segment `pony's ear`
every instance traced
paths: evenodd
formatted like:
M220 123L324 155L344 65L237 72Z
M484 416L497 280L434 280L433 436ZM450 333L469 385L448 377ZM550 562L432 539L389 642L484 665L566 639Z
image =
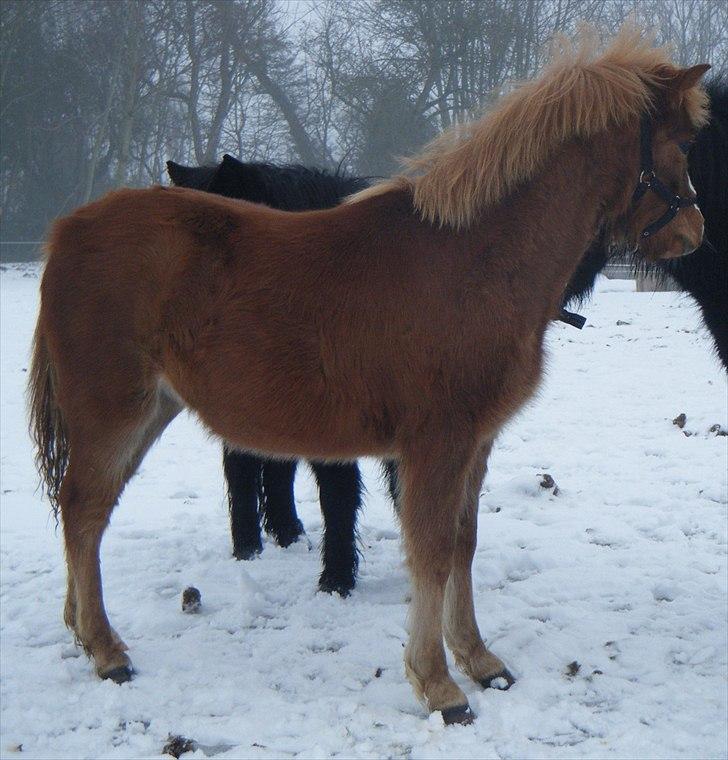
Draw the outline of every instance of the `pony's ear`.
M707 71L712 67L709 63L700 64L684 69L679 70L672 80L672 86L678 91L684 91L690 89L696 85Z

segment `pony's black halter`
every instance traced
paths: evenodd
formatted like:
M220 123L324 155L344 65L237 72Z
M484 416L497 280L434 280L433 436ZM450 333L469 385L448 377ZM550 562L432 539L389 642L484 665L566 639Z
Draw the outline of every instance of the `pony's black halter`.
M641 120L640 131L640 146L641 162L639 180L632 197L632 205L636 204L645 194L649 189L661 197L668 205L667 210L655 221L643 229L640 235L641 239L649 238L673 219L681 208L692 206L696 203L697 196L684 197L675 194L656 176L653 167L651 122L648 115L644 115ZM686 155L690 147L690 143L680 143L679 147Z
M647 190L651 190L660 196L668 205L668 209L657 220L646 227L640 234L641 239L648 238L671 221L681 208L694 205L697 199L695 195L684 198L671 192L669 188L656 176L653 167L651 122L648 115L644 115L641 120L640 131L640 144L641 162L639 180L632 197L633 206L644 196ZM566 310L562 305L560 309L558 320L581 330L587 320L582 316ZM689 153L690 143L679 143L680 150L685 154Z

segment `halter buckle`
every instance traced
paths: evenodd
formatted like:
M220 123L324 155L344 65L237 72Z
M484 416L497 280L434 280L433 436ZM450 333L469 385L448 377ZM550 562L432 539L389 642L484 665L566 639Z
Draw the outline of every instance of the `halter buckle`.
M644 170L644 169L640 172L639 179L639 184L643 185L647 187L651 187L652 183L656 176L654 170Z

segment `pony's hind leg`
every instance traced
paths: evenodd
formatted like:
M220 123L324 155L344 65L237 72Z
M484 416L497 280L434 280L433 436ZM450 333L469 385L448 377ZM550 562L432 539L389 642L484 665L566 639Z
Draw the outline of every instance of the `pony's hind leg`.
M322 550L323 569L319 581L319 590L330 593L334 592L346 597L355 586L358 565L358 558L356 529L357 517L361 504L362 483L359 468L355 462L346 464L333 464L310 462L318 484L321 509L324 520L324 532Z
M412 581L412 599L410 609L410 636L405 652L405 670L417 696L424 700L430 711L441 711L445 723L469 723L474 719L466 697L448 673L443 642L443 602L445 586L451 569L456 530L456 520L463 501L472 452L459 449L456 443L424 456L422 452L406 454L401 459L402 499L401 520L407 557Z
M98 675L120 683L130 679L133 671L126 651L127 647L110 625L104 608L100 562L100 544L112 511L125 484L134 473L146 452L180 408L170 397L160 394L145 414L113 431L109 429L97 430L93 434L87 429L82 432L69 428L70 451L69 464L61 488L59 498L65 540L68 571L68 593L64 614L65 621L73 630L77 640L93 659Z
M104 608L99 559L100 541L121 488L116 484L88 473L89 467L77 464L84 451L77 448L73 455L66 473L59 497L63 522L68 572L68 589L64 615L65 622L73 630L76 640L93 659L98 674L103 678L110 678L120 683L131 678L131 664L125 652L126 647L111 628Z
M514 683L513 677L502 661L487 649L479 631L474 610L471 568L477 541L477 521L479 494L492 444L490 443L481 450L475 461L469 477L465 500L459 518L451 572L446 587L443 620L443 629L446 641L455 658L457 665L463 672L486 688L492 686L508 688Z

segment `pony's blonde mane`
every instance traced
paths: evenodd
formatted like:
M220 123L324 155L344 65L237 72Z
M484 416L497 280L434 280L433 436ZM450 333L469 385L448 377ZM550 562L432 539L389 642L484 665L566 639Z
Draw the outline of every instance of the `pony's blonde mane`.
M394 177L350 197L349 202L355 202L399 188L411 189L415 207L426 221L459 229L468 227L482 208L495 204L521 183L531 178L562 143L573 138L586 138L613 127L639 120L640 115L653 107L653 91L663 86L669 74L677 72L665 48L656 47L637 30L631 27L623 29L600 55L593 53L600 48L593 30L583 29L573 45L563 38L557 39L552 60L538 78L522 83L496 103L480 120L447 130L431 142L420 154L405 160L405 174ZM707 119L706 100L703 91L696 88L684 93L684 104L693 123L700 127Z

